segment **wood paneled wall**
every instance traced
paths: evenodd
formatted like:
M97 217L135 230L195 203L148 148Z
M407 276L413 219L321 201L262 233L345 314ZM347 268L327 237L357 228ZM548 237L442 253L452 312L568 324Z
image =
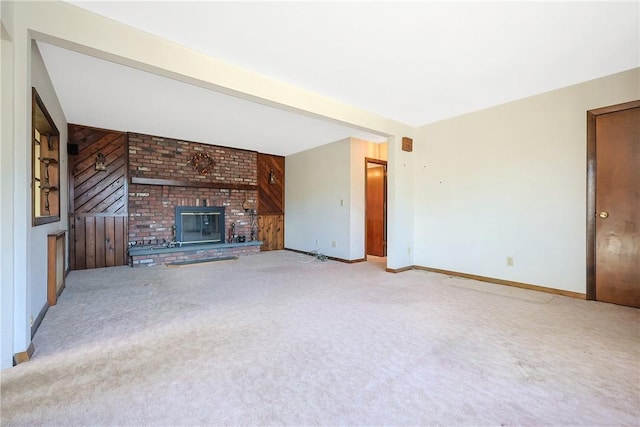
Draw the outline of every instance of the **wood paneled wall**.
M70 228L72 232L72 245L70 249L70 259L71 269L79 270L123 265L127 265L127 248L128 244L127 231L127 214L114 215L76 214L70 218Z
M259 153L257 162L259 191L258 198L258 239L264 242L260 249L266 251L284 249L284 201L285 169L285 159L281 156L263 154Z
M284 214L284 183L285 161L284 157L259 153L257 162L258 172L259 195L258 210L259 215L272 215L276 214L280 215ZM270 182L271 171L273 174L273 183Z
M267 251L284 249L284 215L258 215L258 240L262 241L261 251Z
M72 270L123 265L127 264L128 228L127 197L127 142L125 133L69 124L69 143L75 145L77 153L69 156L70 204L69 208L70 250L70 266ZM99 153L104 154L106 170L96 170L96 159Z
M78 154L72 157L73 198L73 205L70 211L76 213L126 213L126 207L127 195L125 191L126 183L126 133L103 130L74 125L69 125L69 142L78 145ZM95 169L97 153L102 153L106 160L106 171L100 171Z

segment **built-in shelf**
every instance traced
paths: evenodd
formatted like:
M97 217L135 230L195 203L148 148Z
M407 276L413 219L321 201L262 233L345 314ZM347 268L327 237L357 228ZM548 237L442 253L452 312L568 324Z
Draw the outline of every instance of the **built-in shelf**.
M229 189L236 190L257 190L258 188L257 184L244 184L228 182L205 182L197 181L179 180L163 179L139 177L131 177L131 184L167 186L192 187L201 188Z
M60 198L58 192L60 185L60 133L38 94L35 88L32 88L32 152L31 156L32 172L32 222L33 226L60 221Z

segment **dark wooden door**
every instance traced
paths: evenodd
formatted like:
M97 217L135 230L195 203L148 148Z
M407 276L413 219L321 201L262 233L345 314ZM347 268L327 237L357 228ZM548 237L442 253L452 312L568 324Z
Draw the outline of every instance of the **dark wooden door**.
M595 278L596 286L595 295L597 300L635 307L640 307L640 106L599 115L595 119L596 157L596 184L595 219L596 223L595 244Z
M366 166L366 237L367 255L380 256L386 256L385 209L385 205L386 165L377 163L367 162Z
M126 133L69 124L69 143L73 145L75 154L69 154L70 204L69 208L70 250L70 268L74 270L127 265L128 228L127 203L128 196L127 187L127 166ZM104 157L104 170L96 166L97 159Z

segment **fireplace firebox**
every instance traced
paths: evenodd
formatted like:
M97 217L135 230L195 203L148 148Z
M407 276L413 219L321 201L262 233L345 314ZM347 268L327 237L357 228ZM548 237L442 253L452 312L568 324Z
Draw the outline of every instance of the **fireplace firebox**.
M225 242L225 207L211 207L175 206L175 242L181 245L188 244L221 243Z

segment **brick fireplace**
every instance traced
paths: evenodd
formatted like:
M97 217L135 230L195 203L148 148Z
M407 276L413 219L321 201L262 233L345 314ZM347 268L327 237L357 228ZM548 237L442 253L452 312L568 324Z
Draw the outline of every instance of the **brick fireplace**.
M252 230L255 234L258 193L257 152L134 133L129 133L128 169L130 182L128 190L130 265L137 266L225 257L257 253L261 242L251 241ZM188 208L197 211L207 207L217 207L222 210L224 219L221 225L224 237L221 242L206 242L184 245L176 237L176 212ZM193 159L206 159L205 168Z

